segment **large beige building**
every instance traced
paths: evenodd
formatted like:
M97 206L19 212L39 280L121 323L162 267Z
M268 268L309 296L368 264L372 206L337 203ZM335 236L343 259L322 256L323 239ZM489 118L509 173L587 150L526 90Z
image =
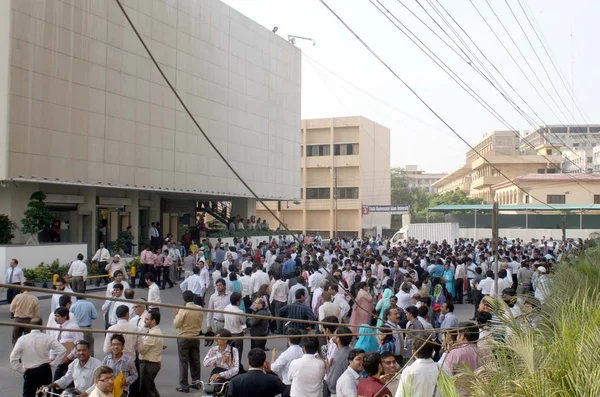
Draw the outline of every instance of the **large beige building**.
M19 224L31 193L40 190L48 195L47 203L68 228L62 240L87 243L90 250L97 246L100 237L111 240L130 223L139 246L147 240L150 221L161 221L163 235L169 232L177 237L195 223L196 202L214 200L232 202L233 212L246 218L255 214L255 200L219 157L182 108L155 67L114 0L75 1L41 0L4 0L0 2L0 183L0 211ZM300 194L300 106L301 54L298 48L218 0L194 1L141 0L124 2L125 8L164 71L210 139L261 198L273 200L297 200ZM27 237L18 233L13 242L24 242Z
M362 215L362 205L389 205L391 197L390 186L390 130L364 117L352 117L302 120L301 143L297 149L302 154L301 185L300 200L272 202L266 203L290 229L308 234L320 233L323 237L335 236L336 231L339 236L361 236L363 232L373 234L390 225L390 214L376 214ZM258 203L257 208L257 217L266 218L271 226L277 226L277 221Z
M487 135L473 146L475 150L469 149L466 155L466 164L442 178L432 185L440 193L460 189L468 193L470 197L480 198L486 203L491 203L494 199L494 191L492 187L506 180L505 176L510 179L530 173L549 174L560 172L561 155L555 154L541 155L532 151L522 153L520 149L520 138L511 131L495 131Z
M513 179L513 183L517 183L521 190L510 181L506 181L493 186L495 197L499 204L539 204L539 200L547 204L600 204L600 175L578 174L541 174L533 173L520 176Z

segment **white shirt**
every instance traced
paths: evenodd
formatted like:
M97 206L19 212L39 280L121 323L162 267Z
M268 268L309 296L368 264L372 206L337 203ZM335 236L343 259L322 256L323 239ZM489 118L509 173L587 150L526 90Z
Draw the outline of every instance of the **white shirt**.
M129 323L136 326L139 333L140 332L148 332L148 330L145 326L145 322L144 321L148 311L144 311L141 316L136 315L132 318L130 318Z
M323 302L318 311L319 314L318 319L319 321L323 321L324 318L330 316L335 316L341 323L341 310L340 306L339 306L333 302Z
M290 364L293 360L301 358L304 354L302 348L298 345L290 345L271 365L272 371L277 372L281 372L282 382L287 385L291 385L291 380L288 374Z
M266 273L261 270L257 270L254 274L252 274L250 282L250 288L251 294L257 293L259 289L262 285L266 284L269 285L270 281L269 277Z
M71 263L68 273L70 275L73 277L83 277L84 282L87 278L87 265L82 261L78 260Z
M52 331L48 330L47 334L55 339L59 342L64 343L70 342L74 344L79 340L83 339L83 335L78 326L70 320L61 325L55 323L51 326L58 328L62 328L62 331Z
M14 284L18 283L22 284L25 280L24 274L22 269L21 268L17 266L13 268L9 266L6 272L6 276L5 283L7 284L11 283ZM12 279L9 283L11 272L13 273L12 275Z
M100 248L102 249L98 249L92 259L92 261L104 262L108 262L111 259L109 251L105 248Z
M404 291L400 290L396 295L398 302L397 306L404 310L409 307L413 305L412 300L412 296L414 295L412 292L406 293Z
M65 347L60 344L56 339L49 335L41 333L40 330L31 330L30 333L22 336L18 339L10 355L10 365L16 372L24 373L26 369L36 368L48 362L51 366L62 361L67 353ZM55 352L56 356L55 360L51 363L49 358L51 349Z
M137 325L129 323L129 321L124 319L119 319L116 324L108 328L103 347L104 354L111 354L111 338L113 334L119 334L119 331L137 332L139 331ZM140 336L129 334L122 334L125 340L124 350L124 354L129 356L135 359L135 353L142 348L143 344Z
M482 291L480 292L484 295L491 295L491 292L494 285L494 279L490 277L488 277L485 279L480 281L478 285L477 286L477 290Z
M250 296L250 288L251 276L245 275L241 277L240 276L239 280L242 286L243 291L246 296Z
M252 261L247 261L247 260L242 263L242 273L246 268L251 267L252 267L253 263Z
M290 396L297 397L321 397L323 390L323 379L325 375L325 365L323 361L310 354L304 354L302 357L291 362L289 366L288 374L291 384Z
M153 302L157 303L161 303L160 291L159 288L156 283L154 283L148 287L148 296L147 300L149 303Z
M199 295L203 296L206 290L206 286L203 279L197 274L193 274L193 275L184 280L180 285L180 288L182 292L189 290L195 295Z
M95 387L93 376L96 369L102 366L102 362L94 357L90 357L83 367L80 364L79 358L75 360L70 364L69 364L67 373L61 378L55 381L62 389L66 388L70 383L74 382L75 388L82 392L84 391L90 394Z
M418 359L402 372L395 397L441 397L441 390L435 388L440 369L437 363L430 359Z
M115 284L122 284L123 286L123 291L130 288L129 283L124 280L119 283L118 283L114 281L110 283L107 285L106 294L107 297L111 297L112 295L112 291Z
M357 386L359 381L361 377L355 370L350 367L348 367L344 372L338 379L336 383L336 397L357 397Z
M344 294L341 292L339 292L334 296L333 303L337 304L340 308L340 318L343 319L345 318L350 309L350 307L348 303L345 298Z
M108 312L108 321L110 325L115 325L118 321L116 313L116 309L120 306L124 305L129 307L129 313L133 313L132 304L125 300L124 295L119 298L123 301L116 301L108 300L103 304L102 309L104 313Z
M230 314L224 314L224 328L228 330L233 334L243 333L246 327L245 316L236 315ZM229 304L223 310L228 312L235 313L244 313L239 307Z
M323 292L323 288L322 287L318 287L318 288L314 290L312 299L311 303L311 307L314 313L316 307L319 300L319 297L321 297Z
M501 297L502 292L506 289L511 287L512 285L512 280L509 282L507 279L503 278L499 278L498 283L498 292L495 291L495 285L496 284L492 283L491 294L491 296L494 296L499 295L496 297Z
M211 275L213 283L213 287L216 287L216 283L218 279L222 278L221 273L221 272L216 270L214 271L213 271L212 275Z
M208 270L205 265L200 271L199 275L202 280L203 280L205 287L205 292L209 285L210 276Z
M54 294L52 295L51 308L51 313L55 313L54 312L58 307L59 309L59 298L64 295L60 294ZM70 287L66 286L65 285L64 292L74 292ZM71 296L71 304L74 304L77 300L76 296Z
M319 272L316 272L309 276L308 285L311 291L315 291L317 289L321 287L321 284L324 278L323 274Z

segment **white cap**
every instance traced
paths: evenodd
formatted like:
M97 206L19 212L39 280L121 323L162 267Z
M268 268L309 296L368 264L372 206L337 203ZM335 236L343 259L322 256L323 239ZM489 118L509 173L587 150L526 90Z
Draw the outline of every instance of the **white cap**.
M544 266L540 266L536 269L541 273L547 273L547 270Z

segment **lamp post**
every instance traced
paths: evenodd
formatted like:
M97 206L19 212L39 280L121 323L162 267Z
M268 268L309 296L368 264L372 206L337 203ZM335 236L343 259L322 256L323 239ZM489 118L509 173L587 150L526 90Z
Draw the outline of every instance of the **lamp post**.
M337 169L331 165L327 166L327 168L331 170L332 170L333 174L334 188L333 198L334 202L334 238L337 238L337 201L338 197L337 192Z

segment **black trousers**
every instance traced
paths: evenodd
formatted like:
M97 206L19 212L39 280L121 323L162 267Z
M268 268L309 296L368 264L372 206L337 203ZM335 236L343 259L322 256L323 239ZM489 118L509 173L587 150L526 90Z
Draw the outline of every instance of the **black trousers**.
M140 269L136 272L139 278L138 287L139 288L144 288L146 287L144 279L144 275L150 271L150 265L146 264L142 264L142 268Z
M129 393L126 397L141 397L140 392L140 380L139 375L135 382L132 383L129 387ZM139 359L137 354L136 352L135 365L138 374L140 374L140 364Z
M243 340L237 339L239 340L234 340L231 342L231 346L236 348L238 350L240 366L241 369L241 364L243 352L243 344L244 340ZM243 337L245 333L234 333L236 334L232 334L232 337Z
M251 349L258 348L259 348L265 351L266 347L267 340L261 340L251 339ZM265 334L264 336L266 336Z
M188 369L191 377L192 383L199 382L200 380L200 357L199 353L200 349L200 340L184 339L177 339L177 343L179 362L179 383L181 387L188 388L190 384L188 381Z
M150 362L143 360L140 363L140 395L144 397L161 397L156 387L155 380L156 377L161 368L161 362Z
M278 311L283 307L287 305L287 302L281 302L274 300L271 307L273 316L278 316ZM276 320L277 326L275 332L279 334L283 334L283 328L284 322L280 320Z
M160 267L154 267L153 269L155 276L155 281L158 287L159 286L161 285L162 272L162 268Z
M99 269L99 274L104 276L108 274L108 273L105 268L106 268L107 262L100 262L98 263ZM109 281L108 282L108 277L101 277L96 279L95 286L99 286L102 281L107 285L108 285Z
M456 296L456 302L462 304L463 302L463 293L464 279L462 278L458 278L460 279L455 279L454 286L455 286Z
M54 375L53 381L55 382L59 379L63 377L67 372L69 363L65 364L59 364L56 369ZM52 392L59 394L61 393L63 389L59 389L57 388ZM72 387L73 383L72 382L70 386L69 384L66 388Z
M52 383L52 370L49 364L44 364L39 367L26 370L23 376L24 380L23 387L23 397L36 397L36 392L37 389L45 385ZM37 395L37 396L41 396L41 393Z
M162 270L162 288L165 288L166 284L168 283L170 287L173 287L173 283L170 277L170 266L168 267L163 267Z
M30 329L21 327L17 325L13 328L12 336L12 340L13 346L22 335L30 333ZM29 324L31 320L31 318L15 318L15 323L18 324Z
M20 293L20 290L16 289L13 289L9 288L8 290L7 288L7 293L6 297L9 304L13 302L14 297ZM20 283L19 283L13 283L11 284L20 285Z

